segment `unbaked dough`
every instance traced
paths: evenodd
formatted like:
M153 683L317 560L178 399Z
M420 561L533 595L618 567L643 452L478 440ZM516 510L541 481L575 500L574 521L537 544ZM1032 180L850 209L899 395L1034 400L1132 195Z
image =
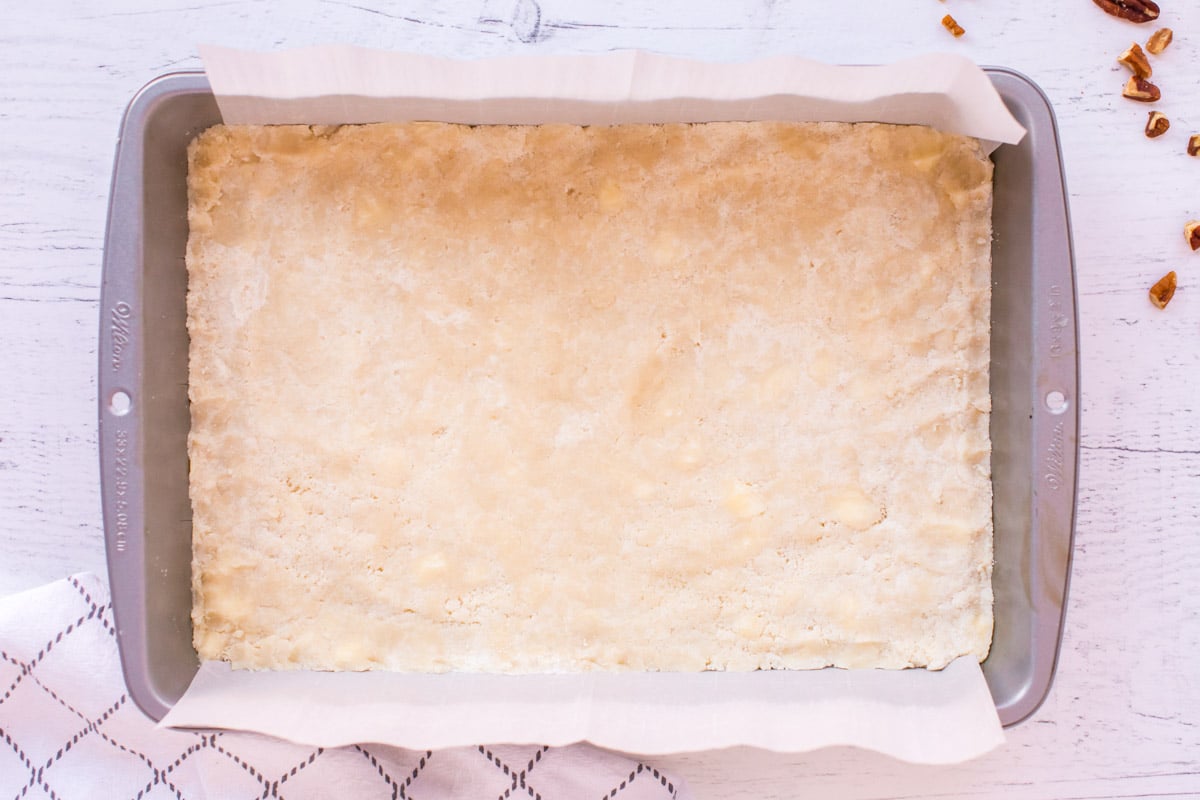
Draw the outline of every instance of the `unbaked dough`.
M423 122L336 128L215 126L189 148L190 438L195 646L201 656L248 668L512 672L942 666L961 654L986 657L992 632L989 347L991 164L976 141L917 126L765 123L471 127Z

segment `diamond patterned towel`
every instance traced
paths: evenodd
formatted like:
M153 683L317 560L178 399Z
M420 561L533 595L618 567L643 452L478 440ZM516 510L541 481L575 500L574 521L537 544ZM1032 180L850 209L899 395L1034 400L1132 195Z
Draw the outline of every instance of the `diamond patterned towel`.
M305 747L253 734L196 733L157 728L128 698L121 672L107 588L97 575L83 574L41 588L0 599L0 798L135 798L139 800L201 800L205 798L321 798L326 797L439 799L444 798L496 798L652 800L682 800L691 796L681 783L646 763L583 744L557 748L499 745L417 752L374 744L332 749Z

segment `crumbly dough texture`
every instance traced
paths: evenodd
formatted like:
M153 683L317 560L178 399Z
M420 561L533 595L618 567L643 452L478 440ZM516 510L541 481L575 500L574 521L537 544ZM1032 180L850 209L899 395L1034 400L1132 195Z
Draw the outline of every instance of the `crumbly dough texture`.
M195 645L201 656L248 668L512 672L942 666L961 654L986 657L992 632L989 347L991 163L975 141L918 126L766 123L592 127L389 124L333 128L216 126L189 148L190 438Z

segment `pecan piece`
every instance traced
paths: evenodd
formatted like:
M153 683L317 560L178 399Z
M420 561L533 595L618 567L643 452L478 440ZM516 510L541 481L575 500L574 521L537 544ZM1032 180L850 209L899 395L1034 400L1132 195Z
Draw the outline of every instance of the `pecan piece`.
M1134 75L1129 80L1126 84L1123 91L1123 95L1127 98L1143 102L1155 102L1161 99L1161 91L1156 85L1144 79Z
M1094 0L1094 3L1108 14L1139 24L1151 21L1158 18L1160 9L1157 4L1151 0Z
M1156 138L1162 135L1169 129L1170 123L1168 117L1157 111L1151 111L1145 128L1145 135L1150 138Z
M1194 134L1188 139L1187 150L1188 155L1193 156L1200 156L1200 134Z
M1171 300L1176 290L1177 282L1175 271L1170 271L1164 276L1150 289L1149 294L1150 299L1153 304L1160 309L1163 309Z
M1200 250L1200 220L1193 220L1185 224L1184 233L1186 240L1193 251Z
M946 28L956 38L963 36L965 31L950 14L946 14L941 21L942 26Z
M1173 32L1171 28L1163 28L1156 31L1149 38L1146 44L1146 50L1152 54L1157 55L1161 54L1171 43L1173 38Z
M1149 78L1152 74L1152 68L1146 56L1141 47L1136 43L1134 43L1117 58L1118 62L1126 66L1132 71L1135 76L1142 78Z

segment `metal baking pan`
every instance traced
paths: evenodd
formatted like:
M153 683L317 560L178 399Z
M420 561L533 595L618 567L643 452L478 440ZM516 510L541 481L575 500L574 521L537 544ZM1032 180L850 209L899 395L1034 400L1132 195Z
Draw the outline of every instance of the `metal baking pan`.
M122 121L111 190L103 268L99 358L99 434L105 537L117 634L126 682L136 704L151 717L159 720L187 688L199 665L191 637L191 537L186 440L189 427L185 247L187 237L186 148L193 137L222 118L203 72L168 74L149 83L133 98ZM1055 119L1046 97L1029 79L1008 69L988 68L987 74L1028 134L1019 145L1001 145L995 154L991 383L995 551L995 632L990 656L982 665L1003 725L1014 725L1033 713L1050 690L1059 647L1071 559L1078 452L1079 392L1075 281L1067 203Z

